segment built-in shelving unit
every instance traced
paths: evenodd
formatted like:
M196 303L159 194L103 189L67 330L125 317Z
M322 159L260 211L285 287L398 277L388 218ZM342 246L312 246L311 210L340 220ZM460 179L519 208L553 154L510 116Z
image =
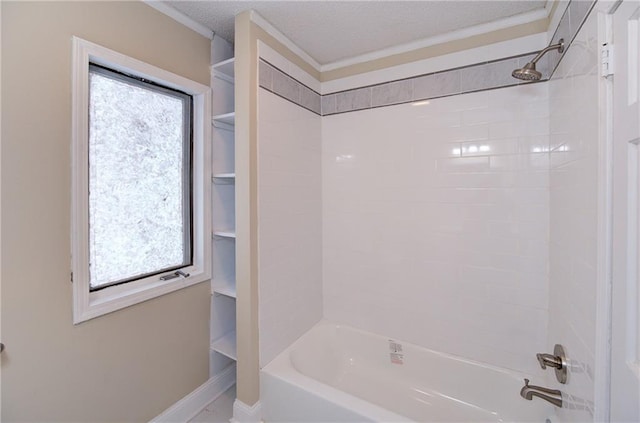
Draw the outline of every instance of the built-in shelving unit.
M220 60L211 66L212 110L212 173L211 177L212 201L212 224L213 230L211 235L212 249L211 313L210 334L210 377L213 377L236 361L236 289L235 278L236 272L235 243L235 141L234 58L228 58L232 53L231 47L224 45L216 56ZM217 47L214 41L213 50Z

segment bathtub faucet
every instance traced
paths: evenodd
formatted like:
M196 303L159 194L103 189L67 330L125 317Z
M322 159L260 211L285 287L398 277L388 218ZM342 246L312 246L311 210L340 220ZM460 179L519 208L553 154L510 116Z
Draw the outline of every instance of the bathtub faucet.
M529 379L524 379L526 385L521 389L520 394L524 399L528 400L532 400L534 396L538 397L558 407L562 407L561 391L542 387L533 385L529 385ZM557 396L553 398L551 395Z

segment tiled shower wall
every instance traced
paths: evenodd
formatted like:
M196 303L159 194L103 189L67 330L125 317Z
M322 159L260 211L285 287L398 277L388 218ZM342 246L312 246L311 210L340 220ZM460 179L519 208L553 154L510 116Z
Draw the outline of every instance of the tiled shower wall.
M324 317L437 350L500 366L534 373L538 368L534 353L545 347L547 328L548 278L548 84L535 84L436 99L418 106L407 104L323 117L323 235Z
M260 362L263 367L314 324L322 318L321 159L321 117L265 90L259 90L258 157L259 201L259 285Z
M597 235L599 121L598 108L599 87L598 64L598 26L596 14L592 14L583 26L567 54L549 83L550 111L550 266L550 283L554 293L550 298L549 337L545 350L551 351L555 343L563 343L571 362L571 377L567 385L559 385L551 374L547 376L547 384L565 392L565 406L558 411L565 422L593 421L594 380L596 343Z

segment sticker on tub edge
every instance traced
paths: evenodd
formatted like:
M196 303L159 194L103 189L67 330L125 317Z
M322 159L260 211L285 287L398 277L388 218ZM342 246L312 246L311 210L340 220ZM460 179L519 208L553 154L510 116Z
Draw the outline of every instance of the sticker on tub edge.
M389 340L390 360L392 364L397 364L402 365L404 361L404 356L402 353L403 349L401 344L393 340Z
M403 365L403 359L404 361L403 354L395 353L390 353L390 360L392 364L396 364Z
M389 340L389 349L391 353L402 353L403 349L402 348L402 344L399 343L393 340Z

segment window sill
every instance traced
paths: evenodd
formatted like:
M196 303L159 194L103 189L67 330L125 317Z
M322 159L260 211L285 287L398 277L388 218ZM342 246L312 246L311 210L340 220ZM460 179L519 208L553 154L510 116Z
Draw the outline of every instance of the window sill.
M180 278L164 281L160 280L158 275L135 282L107 288L94 292L88 292L86 298L76 299L76 306L74 310L74 324L78 324L91 319L128 307L190 286L210 280L210 275L201 270L199 271L192 268L184 268L191 275L186 278Z

